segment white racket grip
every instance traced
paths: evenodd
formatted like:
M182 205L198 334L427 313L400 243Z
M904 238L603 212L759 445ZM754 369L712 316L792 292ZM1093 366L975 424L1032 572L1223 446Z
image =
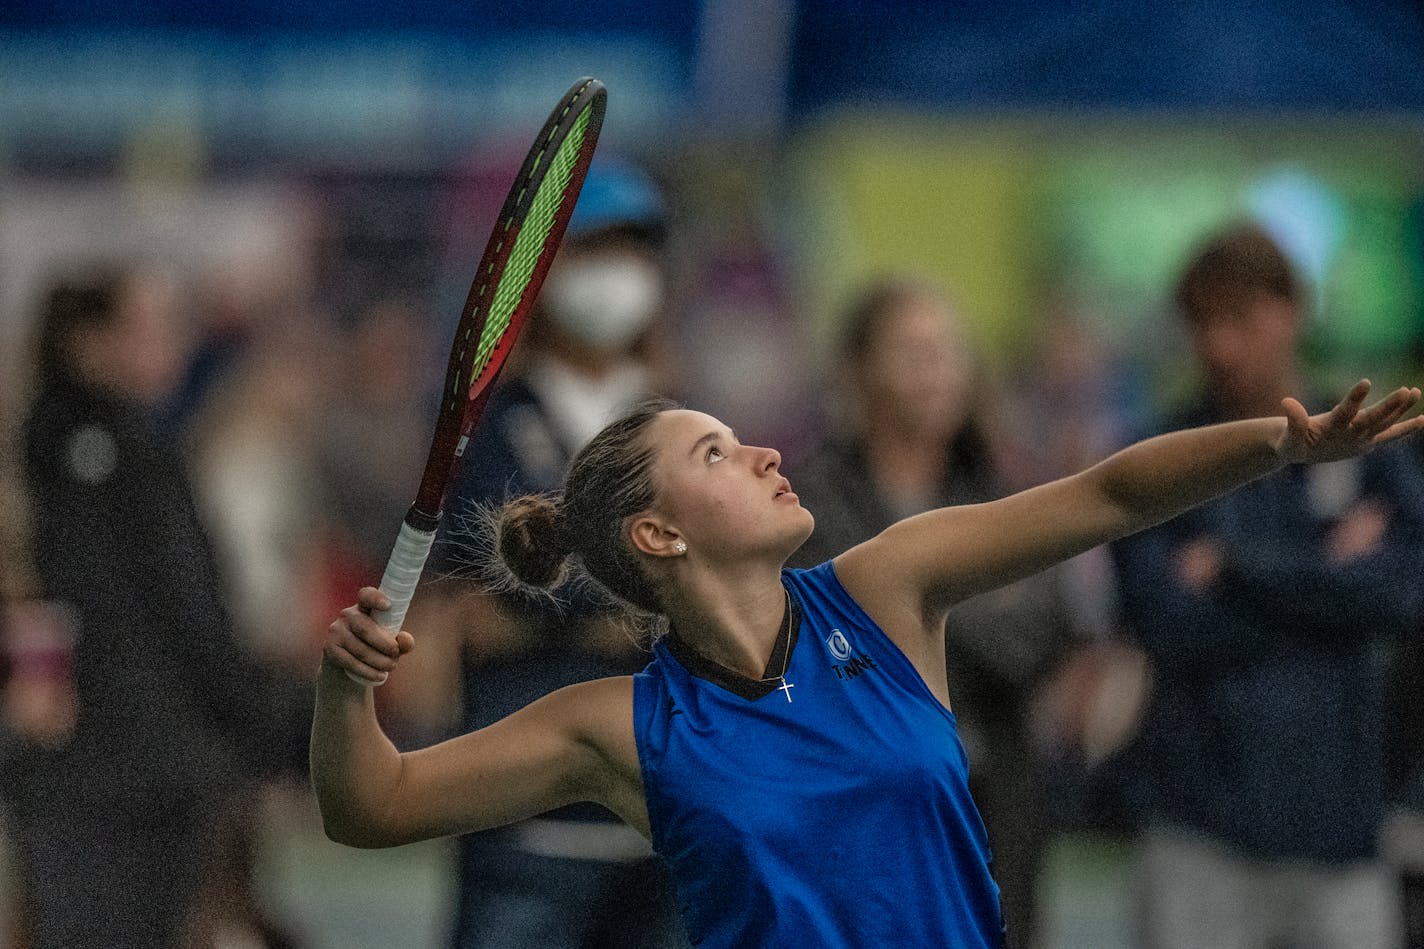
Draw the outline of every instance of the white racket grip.
M425 531L403 521L379 587L391 601L390 609L372 612L372 617L380 624L393 632L399 632L435 538L436 530ZM366 685L376 684L348 672L348 677L359 684Z
M393 632L399 632L431 549L436 532L422 530L403 522L379 587L390 599L391 605L388 610L372 612L373 618Z

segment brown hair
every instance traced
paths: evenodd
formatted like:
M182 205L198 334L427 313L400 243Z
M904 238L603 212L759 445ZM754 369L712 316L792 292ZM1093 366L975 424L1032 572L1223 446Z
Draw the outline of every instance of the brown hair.
M129 271L116 265L102 265L81 273L56 280L50 287L40 303L35 347L37 368L41 376L47 378L71 373L69 346L71 337L76 331L109 325L117 315L122 297L131 279Z
M956 313L953 300L929 282L912 276L891 275L873 281L855 297L844 312L839 342L839 356L848 367L864 366L878 342L890 318L909 306L923 302L930 302ZM951 465L960 472L987 473L990 463L989 441L982 424L980 407L974 404L948 446ZM967 351L973 375L980 376L980 367Z
M938 304L950 305L944 295L927 282L911 277L893 276L876 280L855 297L842 316L842 329L839 340L839 356L850 365L863 364L878 340L887 319L909 305L923 301L933 301Z
M562 494L526 495L507 502L495 515L495 548L499 558L519 583L542 589L557 587L568 576L567 561L575 555L588 575L625 602L649 613L662 612L655 588L641 568L626 533L626 519L651 507L656 494L651 473L654 449L645 436L647 427L659 413L679 407L667 399L654 399L643 402L604 428L578 452L571 464Z
M1188 322L1199 322L1226 307L1236 306L1255 296L1264 294L1284 299L1295 305L1300 302L1301 288L1293 267L1278 245L1264 229L1252 222L1234 226L1212 237L1199 249L1179 280L1175 293L1175 301Z

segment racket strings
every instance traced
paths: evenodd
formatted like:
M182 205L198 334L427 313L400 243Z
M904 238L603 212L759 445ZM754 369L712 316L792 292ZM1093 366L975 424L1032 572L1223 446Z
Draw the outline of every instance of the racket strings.
M474 383L487 366L497 344L509 327L511 318L522 297L537 264L562 202L580 153L592 109L587 107L578 117L554 155L544 178L536 188L523 226L519 228L505 268L494 290L489 315L480 336L471 366L470 383Z
M495 286L495 294L476 344L473 359L466 360L473 323L467 325L460 338L460 349L452 360L448 402L444 410L451 414L463 412L465 392L474 386L488 365L499 342L506 332L536 266L564 196L583 145L593 108L587 104L559 146L542 181L537 185L523 227L516 227L531 181L543 163L553 137L590 83L586 83L572 94L536 153L512 206L515 210L505 217L492 257L472 295L471 314L483 309L491 288ZM492 283L503 249L512 229L515 242L501 275ZM466 379L463 370L467 365L470 371Z

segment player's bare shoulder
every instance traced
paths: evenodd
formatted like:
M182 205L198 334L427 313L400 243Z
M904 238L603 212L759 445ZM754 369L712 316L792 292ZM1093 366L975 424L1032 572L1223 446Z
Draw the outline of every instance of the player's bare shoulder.
M615 676L577 683L560 689L550 697L558 702L561 716L565 718L575 737L605 753L615 754L623 744L633 742L633 676Z
M834 561L836 576L846 591L893 637L907 625L917 630L924 625L922 567L915 559L917 551L912 533L916 526L906 521L894 525L877 535L837 556Z

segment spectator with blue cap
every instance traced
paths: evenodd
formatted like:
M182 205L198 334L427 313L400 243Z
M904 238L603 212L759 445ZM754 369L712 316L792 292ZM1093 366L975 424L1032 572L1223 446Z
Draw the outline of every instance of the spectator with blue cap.
M667 296L664 261L665 215L662 193L644 172L628 163L596 157L517 354L494 394L462 460L452 513L500 505L511 496L557 489L575 452L607 423L656 390L657 324ZM459 844L459 888L453 943L456 947L657 947L685 945L671 886L645 840L602 808L581 804L495 831L465 836ZM594 678L636 672L648 660L608 605L566 588L551 602L483 592L481 571L465 554L458 526L437 548L437 570L445 579L428 587L426 609L457 600L461 640L461 731L484 727L563 685Z

